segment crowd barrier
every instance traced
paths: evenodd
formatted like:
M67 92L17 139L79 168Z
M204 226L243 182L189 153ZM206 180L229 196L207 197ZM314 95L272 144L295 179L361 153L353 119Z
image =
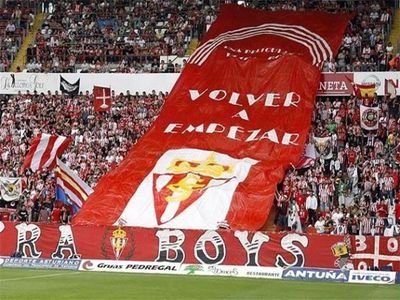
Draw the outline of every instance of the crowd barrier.
M46 269L75 270L90 272L108 272L180 275L219 276L232 277L253 278L276 279L310 281L315 281L374 284L400 284L400 272L386 271L352 270L348 270L317 268L296 267L284 269L276 267L246 266L232 265L180 264L182 263L137 261L114 260L78 259L44 259L26 258L0 257L0 267L11 268Z
M395 236L399 236L400 234L396 226L396 220L394 216L391 216L387 217L369 217L367 222L360 222L359 235L374 235Z
M360 236L310 235L291 233L278 233L220 230L186 230L106 226L74 226L70 225L0 222L0 266L8 267L38 268L139 273L175 274L188 274L302 280L319 280L343 282L393 284L396 279L396 272L400 271L399 237ZM393 272L368 271L372 267Z
M72 86L78 85L80 91L84 93L87 91L91 92L94 85L109 87L117 94L124 93L128 90L132 93L141 92L151 93L154 89L156 91L169 92L172 88L180 74L174 73L154 73L142 74L120 73L17 73L13 73L5 72L0 74L0 94L11 94L26 93L27 91L40 93L55 92L61 93L62 88L62 84L68 84ZM375 84L375 91L379 96L387 94L387 84L388 80L392 81L397 90L397 94L400 95L400 72L350 72L348 73L322 73L317 94L320 96L344 96L353 94L353 83L360 84Z

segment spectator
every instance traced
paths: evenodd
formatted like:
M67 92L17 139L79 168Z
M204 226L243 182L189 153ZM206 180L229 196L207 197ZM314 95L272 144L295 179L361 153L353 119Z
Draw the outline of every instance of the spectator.
M317 220L317 213L318 203L317 198L315 194L311 192L310 191L306 199L306 208L308 212L309 222L310 225L314 225Z
M321 215L314 225L315 228L317 233L321 234L325 233L325 221L323 216Z
M288 219L287 223L289 228L294 231L302 233L300 218L299 215L299 208L297 204L294 200L293 198L291 199L290 199L288 207Z
M28 213L26 209L25 205L22 205L20 209L18 210L17 217L18 221L23 222L27 222L28 220Z

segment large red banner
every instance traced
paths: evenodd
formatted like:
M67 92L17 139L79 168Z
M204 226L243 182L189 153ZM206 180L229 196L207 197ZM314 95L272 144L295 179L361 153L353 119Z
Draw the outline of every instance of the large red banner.
M160 115L150 130L133 148L118 168L103 178L73 221L74 224L125 224L130 226L196 229L216 229L219 222L226 222L234 229L258 230L264 224L272 205L276 185L282 178L286 167L297 162L304 148L304 143L307 137L320 75L319 65L335 53L341 41L341 35L349 19L349 15L336 15L317 12L266 12L233 5L222 7L220 15L211 27L201 45L192 56L173 89Z
M10 256L18 251L25 257L63 259L81 258L86 259L98 259L159 262L168 262L192 264L208 264L279 267L283 268L294 267L335 268L346 269L365 269L374 264L382 268L391 264L393 270L400 271L400 250L397 238L377 237L350 237L331 235L306 235L294 233L284 233L214 230L199 230L153 229L129 227L101 226L75 226L65 225L4 222L0 234L0 256Z

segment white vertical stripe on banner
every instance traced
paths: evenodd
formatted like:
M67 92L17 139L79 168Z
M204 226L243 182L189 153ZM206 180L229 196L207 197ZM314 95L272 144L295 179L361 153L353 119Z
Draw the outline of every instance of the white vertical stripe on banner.
M50 138L50 135L48 134L42 134L41 137L40 141L32 158L31 165L30 163L30 168L34 171L38 170L39 168L42 157L48 146Z
M43 168L47 167L53 162L55 157L56 157L57 152L60 147L64 142L66 139L66 137L60 136L58 136L51 151L50 156L46 162L44 163Z

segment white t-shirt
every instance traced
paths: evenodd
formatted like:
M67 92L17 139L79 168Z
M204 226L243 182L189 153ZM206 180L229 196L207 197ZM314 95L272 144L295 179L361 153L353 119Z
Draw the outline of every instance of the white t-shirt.
M334 212L332 215L332 219L335 223L337 225L339 224L339 220L343 218L343 213L341 212Z
M315 224L314 225L315 228L317 233L321 233L320 234L325 232L325 221L323 220L317 220Z

